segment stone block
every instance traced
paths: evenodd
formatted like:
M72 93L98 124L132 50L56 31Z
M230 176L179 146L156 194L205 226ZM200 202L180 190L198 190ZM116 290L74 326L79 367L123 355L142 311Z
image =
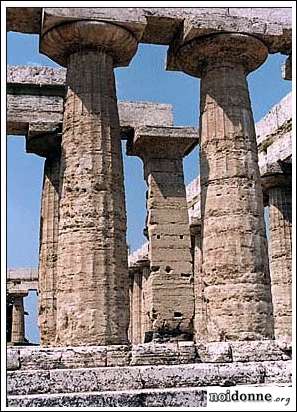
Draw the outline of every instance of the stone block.
M139 345L134 345L132 348L132 352L131 365L170 365L184 363L192 363L196 361L196 357L195 346L193 342L179 342L156 343L152 342Z
M291 384L292 382L292 362L290 361L276 361L270 362L265 360L262 364L265 369L265 383L268 384Z
M245 341L231 342L232 357L234 362L249 362L253 361L257 362L270 361L274 361L287 360L291 359L290 354L278 345L276 341L268 340L264 340L260 341Z
M49 371L32 370L28 371L18 371L18 373L8 373L7 380L8 387L7 392L12 395L17 394L56 393L91 392L101 390L105 391L120 390L124 389L128 390L133 389L138 389L142 387L142 383L140 377L139 369L126 367L114 367L112 368L86 368L64 369L57 369Z
M229 386L250 384L263 384L265 381L265 368L261 364L253 362L245 363L237 362L233 362L229 364L223 363L217 365L218 369L218 374L219 378L217 382L218 386Z
M130 364L131 354L131 347L127 345L112 345L106 347L106 366L126 366Z
M52 388L52 383L50 379L50 372L42 370L32 370L34 369L26 371L8 372L7 375L7 394L10 395L16 394L19 395L24 395L36 393L42 394L51 392Z
M44 348L37 347L33 348L22 348L20 351L20 359L21 369L35 370L38 369L43 370L59 368L61 364L61 360L62 354L60 348Z
M71 348L65 348L65 350L61 351L61 368L88 368L106 366L107 360L107 352L106 347L75 347Z
M230 343L226 342L215 342L211 343L201 343L196 345L198 357L201 362L217 363L228 362L232 362L232 356L231 347Z

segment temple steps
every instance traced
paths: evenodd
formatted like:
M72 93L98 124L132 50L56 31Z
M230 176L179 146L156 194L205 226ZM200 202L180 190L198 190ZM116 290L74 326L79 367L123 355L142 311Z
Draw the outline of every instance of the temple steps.
M8 406L57 406L61 405L78 406L178 406L199 406L203 400L203 388L213 386L228 387L238 385L249 385L290 384L291 378L291 361L270 361L264 362L202 363L181 365L157 365L84 368L39 370L24 370L8 371L7 376Z
M168 389L150 389L94 392L81 392L62 394L40 394L12 396L8 397L8 406L27 407L46 407L61 406L66 407L70 406L79 407L84 407L88 406L95 407L149 407L169 407L178 406L193 407L206 406L207 401L206 396L206 390L195 388L173 388Z

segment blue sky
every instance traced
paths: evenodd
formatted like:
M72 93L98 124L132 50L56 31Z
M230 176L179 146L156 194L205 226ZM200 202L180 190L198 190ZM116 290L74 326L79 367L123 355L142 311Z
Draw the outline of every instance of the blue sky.
M7 267L30 267L38 265L38 246L40 199L44 159L35 155L25 153L25 139L21 137L15 137L9 136L7 142ZM148 101L173 104L174 120L176 126L198 126L199 91L200 81L180 72L170 72L165 70L166 46L140 45L137 53L129 67L116 69L117 95L119 100ZM291 90L291 82L285 81L281 78L281 65L285 59L283 55L276 54L269 57L262 67L248 76L249 87L255 121L259 120L266 114L268 110ZM142 234L145 218L145 193L146 187L143 177L142 163L138 158L128 157L124 153L124 163L128 227L127 240L132 251L141 246L145 239ZM58 66L45 56L39 54L38 36L13 33L9 33L7 40L7 63L13 65L44 65L56 67ZM31 293L25 300L25 306L30 315L26 317L27 338L37 343L39 334L36 325L37 314L35 294ZM184 161L185 182L188 183L198 175L198 152L196 148Z

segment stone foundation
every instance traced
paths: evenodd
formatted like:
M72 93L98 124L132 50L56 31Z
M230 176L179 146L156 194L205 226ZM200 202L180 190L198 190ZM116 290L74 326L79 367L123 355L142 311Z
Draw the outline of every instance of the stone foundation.
M11 347L7 349L7 371L24 371L81 368L87 368L154 365L174 365L204 363L238 363L276 361L286 362L292 360L292 347L290 342L283 340L246 341L199 343L178 341L174 343L156 343L152 342L138 345L124 345L77 347Z
M57 348L24 347L7 349L7 365L8 369L7 382L8 406L187 406L206 406L206 387L243 385L264 386L273 384L291 386L291 346L287 341L265 341L239 342L219 342L204 344L196 344L192 342L160 343L152 343L130 346L125 345L82 347Z

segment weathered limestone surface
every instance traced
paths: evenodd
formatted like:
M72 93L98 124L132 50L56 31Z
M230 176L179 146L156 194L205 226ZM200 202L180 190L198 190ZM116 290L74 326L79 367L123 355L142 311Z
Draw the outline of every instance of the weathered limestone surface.
M192 337L194 308L193 295L193 278L190 248L190 237L187 206L182 161L184 155L197 141L197 130L189 128L168 128L147 127L137 129L133 141L128 142L128 154L137 155L142 158L144 165L144 175L148 186L147 199L147 220L149 245L150 274L147 280L147 294L145 298L149 303L147 315L150 320L150 326L146 333L153 339L164 339L177 338L187 340Z
M291 361L275 361L271 362L219 363L206 363L183 365L169 365L121 367L103 368L93 368L65 369L45 371L16 371L8 372L7 379L7 389L8 395L23 395L53 393L74 393L126 389L172 388L216 386L230 386L248 384L266 384L266 369L269 370L270 383L283 382L289 384Z
M46 30L58 24L75 20L102 20L123 26L136 32L137 39L144 43L163 44L168 45L173 41L177 34L188 40L194 37L220 31L224 32L228 31L251 34L256 36L265 42L271 53L282 52L289 54L291 47L292 21L292 8L261 8L215 7L177 8L170 7L162 8L155 7L151 8L117 8L112 8L44 8L44 25L42 30ZM19 8L7 8L7 30L31 33L41 33L41 8Z
M250 340L271 338L273 334L272 308L267 253L265 246L265 238L262 193L258 163L255 131L246 78L246 74L258 67L267 57L267 48L260 41L250 36L233 34L221 34L202 38L197 38L180 45L175 58L186 73L201 77L201 121L201 208L202 230L202 273L204 285L204 298L207 304L207 339L211 341L224 340Z
M41 35L40 50L60 64L67 66L67 92L63 122L62 151L60 173L60 206L57 275L57 321L56 345L86 345L123 344L127 342L127 332L129 321L128 275L126 235L126 218L119 121L113 67L127 65L137 50L137 43L134 34L122 27L102 22L88 21L77 21L72 23L56 26Z
M40 338L41 345L49 346L55 342L56 334L56 308L57 260L59 220L59 208L60 192L59 188L60 182L60 153L54 154L45 160L41 207L40 234L39 267L38 271L39 287L39 316Z
M123 344L127 342L127 332L129 320L128 271L127 265L126 218L119 122L113 69L114 65L125 65L136 51L137 44L133 36L125 29L100 22L76 22L51 29L41 38L41 50L59 63L67 64L67 82L68 86L63 123L61 169L61 187L57 272L57 331L55 345L66 345Z

